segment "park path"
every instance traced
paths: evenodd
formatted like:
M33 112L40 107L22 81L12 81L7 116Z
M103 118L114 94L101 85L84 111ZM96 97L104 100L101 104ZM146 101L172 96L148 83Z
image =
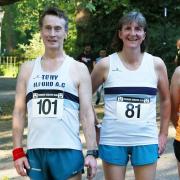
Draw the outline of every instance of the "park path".
M18 175L13 167L11 152L12 148L12 142L11 137L12 139L11 126L11 121L1 121L0 119L0 180L28 180L28 178L23 178L19 176ZM176 164L176 160L174 156L173 149L173 139L175 135L175 131L171 124L169 130L168 142L167 145L165 153L162 155L158 161L157 169L156 180L178 180L178 174ZM0 78L0 103L5 100L10 99L14 99L15 91L15 80L11 79L6 80L2 78ZM104 178L102 169L101 162L102 161L98 160L98 169L97 174L94 180L103 180ZM132 167L128 164L127 172L126 176L126 180L132 180L134 179ZM82 134L81 135L82 142L84 142L84 138ZM25 129L25 138L27 133L27 129ZM85 173L83 176L83 180L85 180ZM24 144L26 143L24 140ZM10 83L10 88L9 86Z
M178 180L178 178L177 174L178 174L176 166L176 161L174 156L172 142L173 144L173 138L175 134L174 128L171 125L169 129L169 134L168 141L165 153L162 155L158 161L157 169L156 180ZM28 180L28 178L22 178L18 176L14 168L13 167L11 153L11 149L8 149L4 150L0 150L0 180L3 180L3 177L9 177L9 179L14 180ZM95 179L96 180L103 180L103 174L100 160L98 160L98 168L97 175ZM132 166L128 165L126 177L126 180L134 180ZM3 137L5 133L7 137L11 134L10 130L5 132L4 131ZM85 173L83 176L83 180L85 180ZM82 141L84 141L83 135L82 137ZM25 132L26 135L27 131L27 129Z

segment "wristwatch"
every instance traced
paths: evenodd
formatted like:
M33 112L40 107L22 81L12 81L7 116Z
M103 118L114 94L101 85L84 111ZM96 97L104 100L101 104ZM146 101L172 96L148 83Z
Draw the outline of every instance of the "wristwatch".
M98 158L98 153L99 155L98 150L87 150L87 152L86 156L91 155L95 158Z

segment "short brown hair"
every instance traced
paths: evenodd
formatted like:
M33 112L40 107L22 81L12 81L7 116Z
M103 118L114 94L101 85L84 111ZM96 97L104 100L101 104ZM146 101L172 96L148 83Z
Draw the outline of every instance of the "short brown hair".
M39 27L42 28L43 24L43 20L46 15L52 15L56 16L65 20L65 31L68 31L68 18L65 14L64 11L61 10L56 7L48 7L48 8L44 10L39 19Z

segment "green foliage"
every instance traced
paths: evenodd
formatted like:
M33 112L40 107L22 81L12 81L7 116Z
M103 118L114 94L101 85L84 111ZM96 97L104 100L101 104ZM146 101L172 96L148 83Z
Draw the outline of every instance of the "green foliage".
M24 0L9 6L5 7L5 15L3 23L2 36L2 45L4 49L6 44L13 44L14 49L18 43L21 44L25 51L26 56L34 55L32 43L38 44L38 40L33 36L39 31L38 22L39 16L43 9L48 6L57 6L66 11L69 18L69 27L68 38L65 44L65 49L67 53L75 57L82 50L84 43L89 42L93 45L95 54L102 48L107 47L109 54L113 51L111 48L111 44L118 20L123 14L132 10L137 10L142 12L145 16L147 20L149 28L149 45L148 52L161 57L164 60L168 67L169 72L173 71L173 67L172 62L174 58L176 46L175 48L176 39L179 37L180 27L180 5L178 1L158 0L160 1L153 0L149 1L129 0L112 0L110 1L104 0L32 0ZM84 17L84 20L77 22L76 15L83 9L88 12L88 17ZM164 7L167 6L167 17L164 17ZM17 53L17 50L11 50L11 52Z
M17 18L16 19L17 28L19 31L23 31L27 33L31 32L32 36L29 41L30 42L25 42L25 44L21 44L19 47L24 50L25 54L25 57L34 57L43 53L42 43L39 40L37 33L39 32L38 21L40 15L44 8L51 6L56 6L64 10L68 16L69 20L69 26L68 39L65 44L65 50L71 55L73 55L76 50L75 49L76 35L75 14L75 9L76 5L75 0L70 1L64 0L65 1L59 0L43 0L39 2L38 0L34 0L28 1L30 0L25 0L18 4L17 8L19 12L19 14Z
M153 55L161 57L165 62L167 66L168 72L170 78L174 68L173 62L176 48L175 45L176 39L178 38L180 30L180 10L179 12L180 6L176 1L169 1L159 0L158 2L154 0L150 1L128 0L121 1L115 0L110 1L102 0L97 1L91 1L92 5L90 6L84 6L84 8L88 8L90 13L90 17L84 26L77 24L77 44L79 47L83 47L84 42L91 42L94 48L94 52L97 53L99 49L103 47L107 47L110 53L112 52L111 45L112 39L119 19L123 14L128 12L134 10L142 12L146 19L148 24L149 30L148 32L149 42L148 52L152 53ZM168 8L167 9L167 17L164 17L164 7ZM94 6L94 12L91 7L91 6Z
M23 50L24 52L24 54L23 54L25 58L32 59L37 58L35 57L41 56L44 52L44 46L41 39L40 38L40 34L38 33L36 33L32 35L32 39L30 41L29 39L29 44L23 45L25 44L19 44L19 48Z
M18 73L18 66L8 65L9 66L5 65L0 65L0 75L6 77L16 77Z

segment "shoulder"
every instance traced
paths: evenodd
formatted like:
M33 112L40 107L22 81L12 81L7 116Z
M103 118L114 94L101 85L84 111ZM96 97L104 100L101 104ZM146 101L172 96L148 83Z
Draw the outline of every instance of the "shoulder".
M27 61L22 64L20 68L19 76L24 79L27 80L28 80L32 72L35 62L35 60L31 60L33 61Z
M175 75L176 75L180 77L180 66L179 66L175 69L174 74Z
M104 70L109 68L110 57L108 56L106 57L101 59L95 66L96 68L100 69L104 69Z
M174 82L175 82L175 83L180 85L180 66L178 66L175 70L172 77L171 83Z
M76 85L79 85L80 82L85 81L90 78L90 74L88 69L86 65L85 64L75 60L72 57L69 71L71 78Z
M83 63L79 61L77 61L73 58L70 58L71 62L70 69L71 67L71 70L79 72L77 71L83 71L88 70L86 65Z
M154 56L153 57L153 61L155 69L157 72L166 71L166 66L164 62L160 57Z

